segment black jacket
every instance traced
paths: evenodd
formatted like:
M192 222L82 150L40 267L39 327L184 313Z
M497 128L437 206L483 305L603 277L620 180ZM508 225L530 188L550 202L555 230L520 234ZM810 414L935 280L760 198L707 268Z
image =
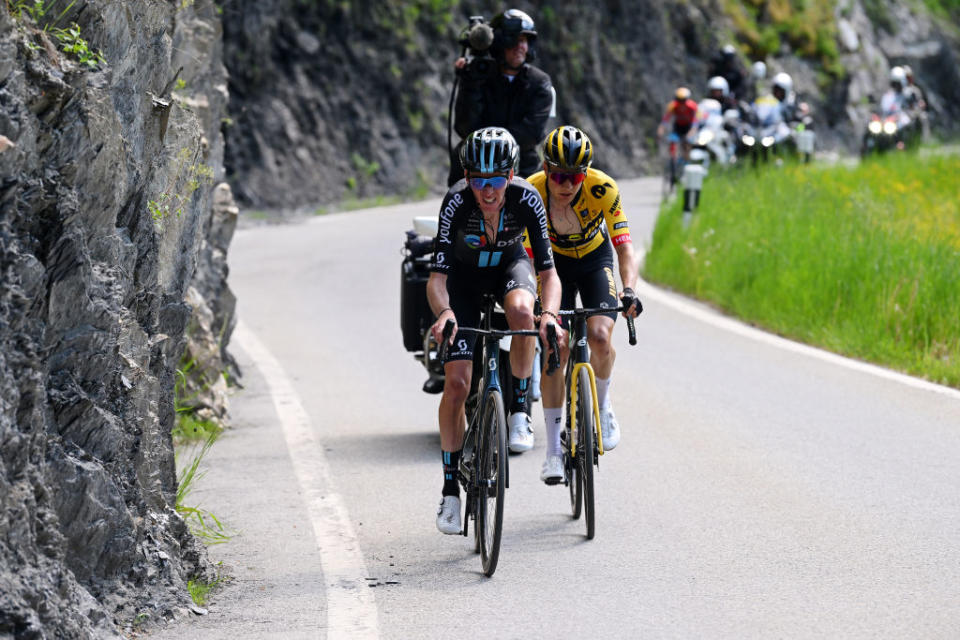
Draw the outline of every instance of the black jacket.
M552 104L551 80L547 74L535 66L525 64L511 82L500 73L483 78L471 77L470 72L463 74L455 106L455 129L462 139L478 128L490 126L505 127L515 138L520 148L519 176L526 177L542 168L537 149L547 134L546 128ZM463 177L463 171L455 149L455 157L451 159L450 185Z

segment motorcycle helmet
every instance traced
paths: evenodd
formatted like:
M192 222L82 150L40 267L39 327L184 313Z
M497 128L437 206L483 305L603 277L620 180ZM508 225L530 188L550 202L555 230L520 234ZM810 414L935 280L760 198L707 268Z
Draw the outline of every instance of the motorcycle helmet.
M593 155L592 144L587 135L574 126L565 125L556 128L547 135L543 149L544 160L551 168L563 171L574 171L584 173L591 163Z
M493 17L490 24L494 32L494 41L492 47L495 55L506 49L516 46L520 35L526 35L529 44L528 57L531 58L537 36L534 20L526 13L517 9L509 9Z
M707 88L707 92L709 96L715 99L719 99L713 95L713 91L720 91L722 94L722 98L726 98L729 94L729 83L723 76L714 76L708 81Z
M462 145L460 152L461 164L466 171L471 172L488 174L495 173L508 173L513 170L519 158L519 147L514 138L506 129L499 127L486 127L475 131L468 135Z
M733 44L728 43L721 48L721 55L724 60L728 62L732 61L736 54L736 49Z
M780 72L775 75L772 82L772 91L777 99L781 101L787 98L792 90L792 79L790 75L784 72ZM781 97L777 95L777 90L779 89L783 92L783 96Z
M763 80L766 76L766 70L767 72L766 64L762 61L755 61L752 66L752 75L755 80Z
M890 71L889 78L890 84L894 89L899 91L906 85L907 75L903 67L895 66ZM895 86L899 83L899 87Z
M678 87L675 91L674 97L677 102L682 102L690 98L691 94L690 90L685 87Z

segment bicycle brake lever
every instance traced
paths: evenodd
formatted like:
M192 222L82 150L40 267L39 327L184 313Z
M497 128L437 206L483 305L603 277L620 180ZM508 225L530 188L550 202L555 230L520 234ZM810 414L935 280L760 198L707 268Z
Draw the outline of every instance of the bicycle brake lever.
M559 348L556 329L555 325L551 324L547 326L547 333L548 343L551 350L548 362L547 375L552 375L559 367Z
M438 348L438 360L442 363L445 361L449 345L449 340L455 324L453 320L449 319L445 323L443 330L441 343Z

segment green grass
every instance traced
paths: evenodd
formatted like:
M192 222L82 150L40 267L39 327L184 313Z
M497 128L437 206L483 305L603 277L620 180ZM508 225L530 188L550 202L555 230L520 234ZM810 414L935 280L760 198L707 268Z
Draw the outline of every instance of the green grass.
M188 591L194 603L199 606L205 606L208 601L210 593L224 581L222 577L219 577L209 582L202 580L189 580L187 584Z
M662 210L644 270L647 278L708 301L745 320L791 338L960 388L960 215L955 177L960 175L960 158L954 155L890 154L854 167L790 166L710 176L705 184L701 204L688 229L683 226L679 201Z

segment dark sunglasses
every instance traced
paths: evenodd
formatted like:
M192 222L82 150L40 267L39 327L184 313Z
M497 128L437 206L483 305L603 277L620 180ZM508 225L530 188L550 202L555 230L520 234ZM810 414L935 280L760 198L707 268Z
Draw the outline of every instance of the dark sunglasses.
M574 186L581 184L586 179L586 173L572 173L550 172L550 179L557 184L561 185L568 181Z
M469 185L475 189L480 190L484 188L484 186L489 185L494 189L502 189L507 183L509 179L505 176L496 176L492 177L469 177Z

